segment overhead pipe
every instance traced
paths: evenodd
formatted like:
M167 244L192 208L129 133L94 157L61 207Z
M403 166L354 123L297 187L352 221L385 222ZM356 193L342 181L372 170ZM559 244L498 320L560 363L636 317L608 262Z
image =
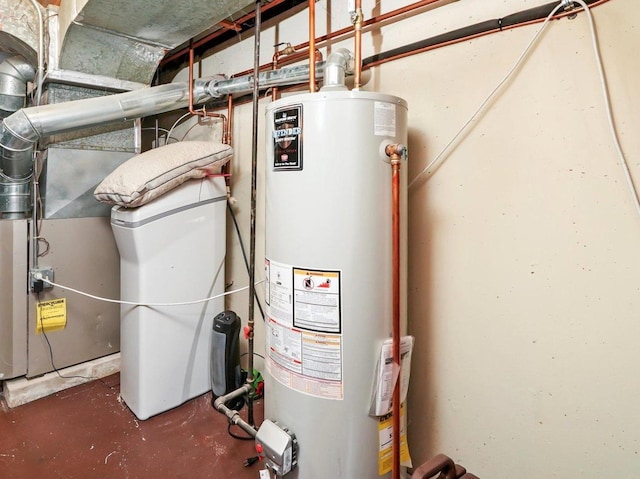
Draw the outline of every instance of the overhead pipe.
M272 59L272 70L278 70L283 62L281 60L282 57L286 57L286 63L295 62L311 54L307 51L296 51L289 42L283 49L275 52ZM323 55L316 47L315 52L315 64L323 61ZM271 93L273 101L279 99L279 90L277 86L274 86Z
M259 89L264 89L276 86L283 86L300 84L307 82L310 76L310 69L308 64L286 67L272 71L271 70L260 72L256 75L252 73L247 75L229 78L220 80L216 79L207 81L205 86L208 95L215 99L231 94L238 94L251 92L254 87L254 82ZM317 78L323 78L326 62L316 62L315 74Z
M363 69L368 69L392 61L447 46L482 37L491 34L516 28L543 22L559 1L555 1L499 18L485 21L438 35L384 52L373 55L363 60ZM582 8L578 8L559 13L552 18L556 19L576 15ZM611 0L585 0L590 9L603 4Z
M432 4L445 1L446 0L421 0L421 1L408 5L375 17L370 18L362 23L363 29L372 25L378 24L384 21L393 19L406 14L412 13ZM329 40L349 34L354 31L354 27L346 27L332 32L314 39L317 51L319 44L323 44ZM293 47L294 51L305 50L310 46L310 40L299 44ZM253 69L239 72L233 75L232 78L238 78L246 75L253 71ZM260 65L259 71L269 70L273 63ZM316 75L318 75L320 66L316 63ZM292 85L300 82L290 83ZM450 2L459 0L449 0ZM604 2L609 0L600 0Z

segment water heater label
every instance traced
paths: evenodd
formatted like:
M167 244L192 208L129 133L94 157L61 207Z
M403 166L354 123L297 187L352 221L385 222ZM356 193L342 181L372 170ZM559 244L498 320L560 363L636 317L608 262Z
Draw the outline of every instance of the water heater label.
M274 153L273 167L274 171L285 170L302 170L302 105L294 105L281 108L274 111L273 139Z
M374 134L377 136L387 136L396 137L396 106L390 103L378 101L376 101L374 108Z
M340 298L340 271L320 271L297 268L293 268L294 301L293 316L293 322L294 326L314 331L340 333L341 329Z
M267 281L267 332L266 336L267 368L270 374L281 383L290 388L312 396L341 400L343 396L343 359L341 326L340 271L322 271L299 268L265 259L265 270Z

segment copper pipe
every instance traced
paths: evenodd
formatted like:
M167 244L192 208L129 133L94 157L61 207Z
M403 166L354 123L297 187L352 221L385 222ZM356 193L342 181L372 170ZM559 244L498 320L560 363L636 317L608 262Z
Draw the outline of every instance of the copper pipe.
M453 461L447 456L442 454L438 454L415 470L411 477L414 479L428 479L433 478L437 473L439 478L446 479L455 479L459 477L456 472L456 466Z
M191 48L197 48L220 36L227 31L226 27L221 25L221 29L214 32L193 43ZM162 59L160 63L162 65L188 54L189 46L175 53L168 57ZM288 0L273 0L261 7L261 12L264 12L285 2ZM255 18L255 10L246 14L235 21L234 24L238 25Z
M423 0L415 3L372 18L363 22L363 29L374 24L402 15L426 6L430 4L438 2L443 0ZM315 43L315 49L317 50L318 44L322 44L331 39L352 33L355 29L352 27L347 27L327 34L314 39ZM297 51L305 49L311 45L309 41L293 46L293 49ZM249 69L232 75L232 77L243 76L252 73L254 69ZM264 64L260 66L259 72L272 68L272 64Z
M315 53L315 0L309 0L309 92L316 92Z
M290 43L286 43L286 47L281 50L275 52L272 58L272 70L277 70L278 68L279 60L281 56L288 55L294 53L295 51ZM274 86L272 89L272 100L275 100L279 99L278 87Z
M400 327L401 312L400 305L400 224L400 172L401 158L404 151L404 145L386 145L385 152L391 160L392 174L392 292L393 299L392 304L392 327L393 361L400 372L401 367L400 354L400 338L401 334ZM392 408L392 479L400 479L400 426L401 420L400 373L393 389Z
M388 62L393 61L417 54L434 50L440 48L475 39L491 34L531 25L544 22L545 18L530 21L495 29L480 33L471 35L453 40L402 53L395 56L369 63L364 68L365 70ZM579 12L583 8L579 7L577 9L557 14L551 19L558 19L573 15ZM589 5L590 9L608 2L609 0L599 0Z
M233 96L228 94L227 105L227 113L228 117L227 130L227 134L225 143L231 145L232 143L232 139L233 117L234 109L233 100Z
M194 102L193 93L193 77L194 55L194 51L191 47L189 51L188 81L189 99L188 111L193 115L205 118L222 118L222 142L226 144L227 126L227 117L223 114L206 112L206 109L199 110L195 110L193 102Z
M361 0L356 0L355 5L356 10L353 21L355 34L354 35L355 39L354 54L355 58L354 61L355 65L354 78L354 89L359 91L361 84L362 60L362 37L363 15L361 5Z
M310 53L306 51L299 52L293 49L289 43L285 49L275 52L272 61L272 70L277 70L282 64L280 58L285 57L283 63L285 64L292 63L300 59L307 57ZM272 89L272 100L277 100L279 97L280 88L275 85ZM314 60L316 63L323 61L323 54L317 49L315 51Z

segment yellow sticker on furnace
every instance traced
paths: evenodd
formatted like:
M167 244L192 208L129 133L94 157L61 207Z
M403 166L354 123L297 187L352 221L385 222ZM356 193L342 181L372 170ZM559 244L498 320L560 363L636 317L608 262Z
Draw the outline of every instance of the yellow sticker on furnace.
M36 318L36 331L37 333L53 331L66 328L67 319L66 302L66 298L62 298L46 301L38 302L36 306L37 313Z

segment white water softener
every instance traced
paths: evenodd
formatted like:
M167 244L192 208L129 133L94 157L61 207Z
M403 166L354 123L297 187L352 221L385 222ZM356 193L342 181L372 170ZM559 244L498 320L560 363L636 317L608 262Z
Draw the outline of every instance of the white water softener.
M224 292L226 219L226 192L224 178L218 177L189 181L142 207L128 209L118 206L112 208L111 223L121 258L121 298L126 301L149 303L171 303L207 298ZM179 405L210 390L210 343L213 317L224 309L224 297L209 302L179 306L121 306L121 397L139 419L145 419Z

